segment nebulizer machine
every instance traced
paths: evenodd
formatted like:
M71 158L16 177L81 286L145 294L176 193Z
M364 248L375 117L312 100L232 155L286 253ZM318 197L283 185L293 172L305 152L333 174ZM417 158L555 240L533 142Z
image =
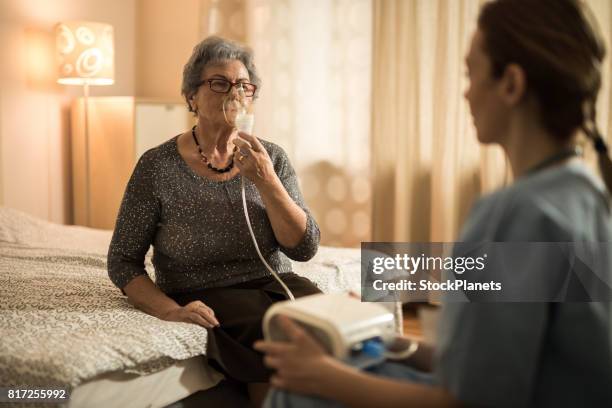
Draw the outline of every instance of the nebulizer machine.
M364 368L378 363L386 359L404 359L415 353L418 343L412 342L398 347L394 316L389 310L377 303L364 303L346 294L317 294L296 299L290 290L262 255L250 222L245 193L245 177L241 175L241 195L244 214L253 244L262 263L279 283L290 300L275 303L266 312L263 319L263 327L264 339L272 341L288 341L285 333L278 324L276 317L282 315L289 317L320 342L329 354L356 367ZM252 134L254 115L246 99L243 87L238 83L238 96L229 93L224 102L223 111L227 122L241 132ZM233 118L228 118L227 111L231 110L237 112Z

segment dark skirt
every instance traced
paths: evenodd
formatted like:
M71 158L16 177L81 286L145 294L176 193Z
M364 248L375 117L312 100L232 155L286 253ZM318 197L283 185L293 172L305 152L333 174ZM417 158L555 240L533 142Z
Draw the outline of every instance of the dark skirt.
M262 319L266 311L273 303L289 299L273 275L225 287L205 289L187 293L168 295L182 306L198 299L213 309L220 326L208 330L207 356L210 364L230 378L243 383L259 382L267 382L272 372L264 366L262 354L254 350L252 346L254 342L263 338L262 327ZM284 273L280 275L296 298L322 292L309 280L293 273Z

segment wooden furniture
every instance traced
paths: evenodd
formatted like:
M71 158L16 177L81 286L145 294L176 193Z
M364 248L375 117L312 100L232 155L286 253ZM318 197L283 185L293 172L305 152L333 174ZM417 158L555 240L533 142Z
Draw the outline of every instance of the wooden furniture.
M122 197L129 178L138 159L145 151L188 129L193 125L193 118L183 102L129 97L90 97L88 105L89 137L89 151L85 152L85 119L83 97L73 102L71 112L72 132L72 175L74 224L103 229L113 229ZM89 160L89 187L85 178L86 156ZM87 208L87 195L89 195L89 208Z

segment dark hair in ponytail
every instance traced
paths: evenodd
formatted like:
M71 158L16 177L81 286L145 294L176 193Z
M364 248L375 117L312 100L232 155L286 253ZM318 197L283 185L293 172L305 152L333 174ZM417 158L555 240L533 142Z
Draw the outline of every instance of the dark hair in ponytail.
M515 63L521 66L526 75L528 92L532 93L539 102L543 124L549 132L562 140L567 140L577 129L582 129L593 142L598 153L600 169L608 190L612 192L612 164L608 152L608 148L596 125L596 99L601 86L601 63L605 56L605 46L589 11L580 0L494 0L482 6L478 21L478 27L484 33L485 50L492 62L493 76L500 78L508 64Z
M596 104L593 100L588 102L585 109L585 115L587 118L586 122L583 126L583 131L592 139L596 152L597 150L598 156L599 166L605 183L609 191L612 192L612 161L609 156L608 147L598 129L596 122Z

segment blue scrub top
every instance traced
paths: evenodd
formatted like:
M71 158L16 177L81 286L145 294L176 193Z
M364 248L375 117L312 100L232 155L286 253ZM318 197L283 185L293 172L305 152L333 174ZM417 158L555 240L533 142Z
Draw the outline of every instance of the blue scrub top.
M439 382L461 401L468 404L501 407L521 407L612 406L612 302L538 303L473 303L444 303L440 322L436 361L436 375ZM611 243L610 248L598 262L603 263L606 281L612 284L612 224L611 199L603 184L579 161L545 169L519 179L512 185L483 198L475 204L462 232L460 241L469 242L596 242Z

